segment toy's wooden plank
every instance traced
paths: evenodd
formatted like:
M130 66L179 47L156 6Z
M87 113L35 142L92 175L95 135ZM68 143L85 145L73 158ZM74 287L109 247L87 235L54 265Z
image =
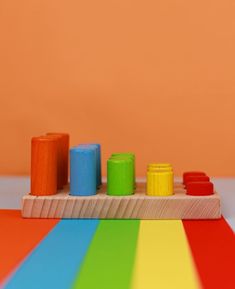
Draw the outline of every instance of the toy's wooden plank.
M145 193L145 184L138 184L135 194L131 196L110 196L106 194L106 186L104 185L97 193L97 195L84 197L80 196L70 196L68 187L64 190L53 196L42 196L38 197L27 195L23 197L23 201L22 216L26 218L97 218L104 219L108 218L117 219L200 219L215 219L221 217L220 202L220 198L218 194L207 196L189 196L181 185L175 185L174 195L165 197L147 196Z

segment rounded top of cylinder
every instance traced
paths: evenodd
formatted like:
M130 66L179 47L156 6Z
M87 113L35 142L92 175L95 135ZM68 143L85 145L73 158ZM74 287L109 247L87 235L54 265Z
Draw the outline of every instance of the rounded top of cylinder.
M92 146L101 147L101 144L99 143L83 143L78 145L79 147L82 146Z
M149 166L147 167L161 167L165 168L170 167L171 169L172 165L169 163L151 163L147 165Z
M114 153L111 155L111 159L113 157L118 157L116 156L123 157L130 157L134 159L135 159L135 154L130 152L125 153L121 152L119 153Z
M123 157L113 157L112 159L112 157L108 159L108 164L121 164L132 163L132 160L131 159L126 157L127 158Z
M61 136L65 136L69 137L69 134L67 133L51 132L50 132L46 134L48 136L53 135L51 136L55 135L56 137L56 135Z
M164 163L151 163L153 164L148 164L147 169L148 172L172 172L173 170L172 166L170 165L172 164Z
M126 159L134 161L134 158L130 156L126 155L128 156L122 155L124 156L120 155L114 155L116 156L112 156L108 159L124 159L125 160Z
M70 148L70 152L73 153L74 151L74 153L78 152L83 153L90 153L94 152L94 149L97 148L93 145L81 145L77 146Z
M58 138L57 137L43 136L37 136L39 137L34 137L30 140L33 142L56 142Z

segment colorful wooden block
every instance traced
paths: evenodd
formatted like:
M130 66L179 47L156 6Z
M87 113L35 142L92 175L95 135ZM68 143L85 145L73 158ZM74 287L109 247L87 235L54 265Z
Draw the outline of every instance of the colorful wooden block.
M173 169L171 165L166 163L150 163L147 168L147 184L143 183L136 184L135 175L135 155L131 153L118 153L112 154L107 163L107 184L101 185L101 144L81 144L70 149L70 184L67 184L68 176L68 156L69 134L50 133L45 136L34 138L32 140L31 192L23 198L22 216L26 218L76 218L153 219L201 219L205 218L212 219L220 217L220 198L214 191L213 185L204 172L184 172L183 177L183 183L174 183Z

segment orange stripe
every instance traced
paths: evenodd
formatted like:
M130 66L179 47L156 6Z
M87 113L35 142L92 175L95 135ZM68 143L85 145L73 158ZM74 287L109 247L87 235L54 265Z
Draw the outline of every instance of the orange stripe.
M2 282L17 266L34 248L50 231L58 222L60 220L36 219L25 219L21 218L21 213L17 210L0 210L0 226L1 230L0 241L0 259L1 263L0 270L0 282Z

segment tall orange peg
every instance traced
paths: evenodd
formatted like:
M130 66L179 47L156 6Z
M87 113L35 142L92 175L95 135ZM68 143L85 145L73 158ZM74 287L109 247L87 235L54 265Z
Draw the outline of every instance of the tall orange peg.
M33 137L31 143L31 195L39 196L46 195L53 195L57 193L57 146L58 142L56 138L52 138L45 136L41 136L39 137Z
M47 133L47 136L51 137L55 137L58 138L58 172L57 185L58 189L62 189L64 187L63 186L67 185L68 181L68 165L69 159L68 161L69 155L69 134L65 133Z

